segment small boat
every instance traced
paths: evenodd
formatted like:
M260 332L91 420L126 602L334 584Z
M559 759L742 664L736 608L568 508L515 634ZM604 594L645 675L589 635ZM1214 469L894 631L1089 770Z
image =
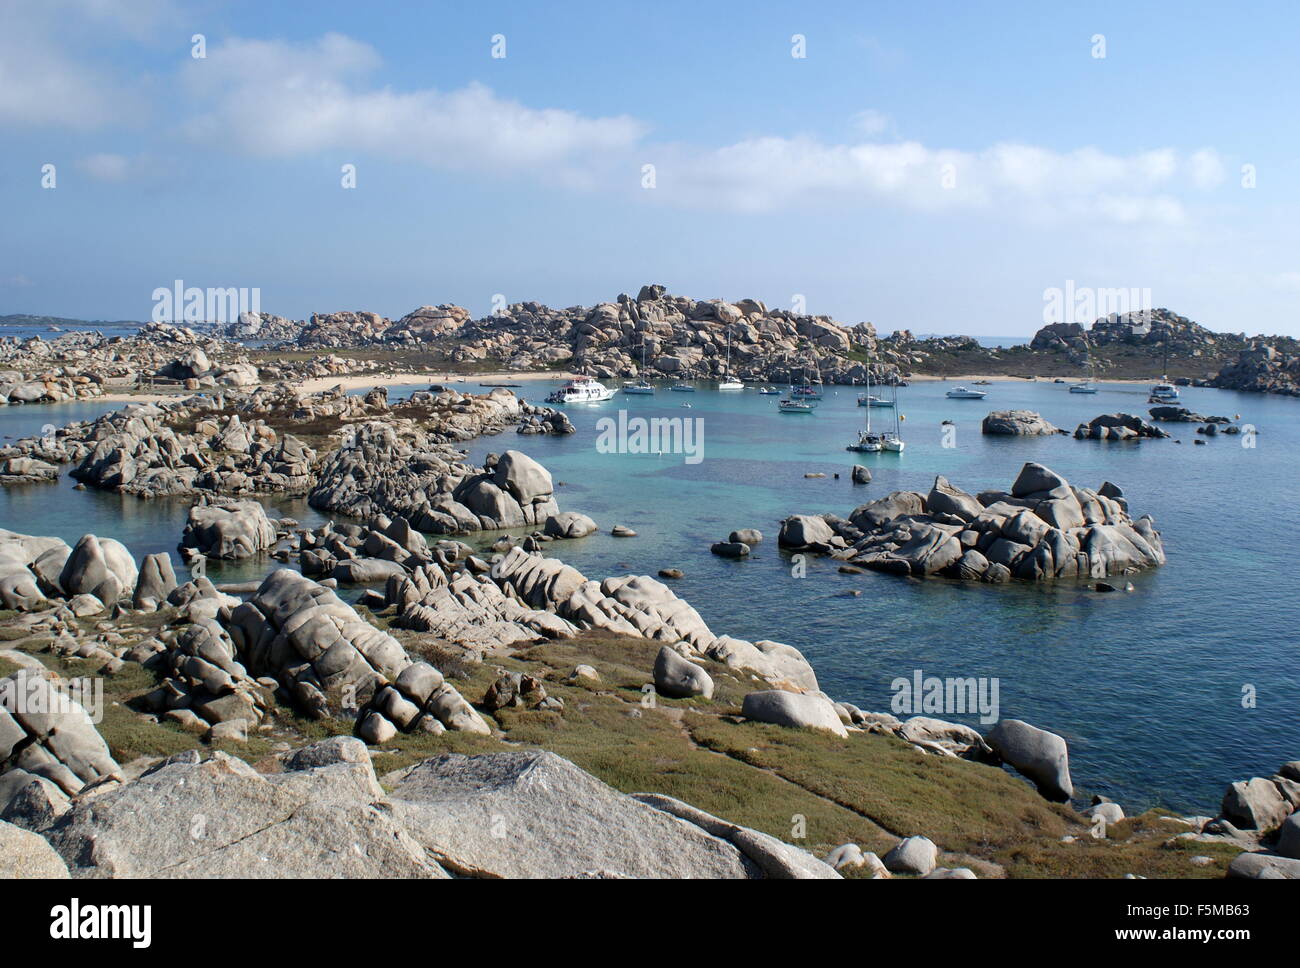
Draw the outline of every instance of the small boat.
M1156 402L1162 402L1171 401L1179 399L1179 391L1173 384L1164 382L1154 385L1150 392L1150 399Z
M735 378L730 372L730 349L731 341L730 328L728 325L727 330L727 337L726 360L725 364L724 375L719 384L719 390L731 391L734 390L744 390L745 388L743 383Z
M980 379L982 380L976 380L973 385L982 386L988 386L992 385L990 380Z
M1064 384L1068 381L1062 378L1057 378L1052 381L1056 384Z
M858 435L858 439L856 443L845 448L850 451L864 453L879 453L883 448L880 434L875 434L864 431L860 431Z
M781 392L777 387L763 387L759 388L758 393L762 395L779 395Z
M1081 394L1094 394L1098 392L1098 388L1093 384L1085 382L1086 383L1071 385L1067 392Z
M675 384L670 387L670 392L696 392L696 387L688 384Z
M865 429L859 432L855 443L848 446L846 450L863 453L878 453L883 449L882 436L878 433L874 433L871 428L871 416L869 406L865 415ZM870 398L870 371L868 366L868 374L866 384L867 393L863 396ZM858 403L862 405L862 397Z
M779 411L782 413L797 414L810 414L814 413L816 405L802 400L782 399L778 404Z
M905 444L901 436L901 422L903 418L896 407L897 401L897 387L893 387L890 405L894 411L894 430L881 433L881 445L884 450L895 453L900 453L904 450Z
M611 399L614 395L614 391L591 378L581 377L570 381L555 391L546 398L547 402L560 404L573 403L602 402Z
M636 383L625 383L622 388L623 394L640 395L653 395L655 392L655 387L647 382L643 375ZM641 375L646 371L646 344L643 336L641 348Z
M799 397L807 399L822 399L822 392L816 386L805 384L791 388L791 395L795 397Z
M964 386L959 386L946 392L946 397L952 399L982 399L987 395L987 391L970 389Z
M857 405L862 407L885 408L890 408L894 406L894 401L871 395L860 395L857 399Z

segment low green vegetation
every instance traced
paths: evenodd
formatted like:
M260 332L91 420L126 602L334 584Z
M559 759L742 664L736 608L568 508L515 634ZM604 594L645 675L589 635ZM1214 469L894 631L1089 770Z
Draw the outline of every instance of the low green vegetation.
M737 716L745 693L767 686L744 673L706 662L716 686L713 699L674 700L644 692L660 642L600 633L540 644L512 656L481 661L435 638L400 632L407 648L442 663L459 691L476 703L502 671L532 674L565 706L558 712L505 707L488 718L499 731L494 737L415 731L375 751L375 769L382 777L441 753L473 754L537 747L560 754L621 791L668 794L723 818L797 844L821 855L847 841L883 855L900 837L922 833L940 845L944 866L969 866L981 877L1118 877L1130 873L1153 877L1219 877L1236 850L1172 839L1182 828L1155 811L1114 826L1105 840L1092 839L1086 821L1067 807L1044 802L1025 781L996 767L922 753L894 737L859 732L845 739L825 733L746 722ZM119 763L203 747L202 737L169 722L157 723L141 714L138 699L157 685L154 673L130 662L105 680L105 713L100 729ZM281 708L243 743L224 743L219 747L256 765L278 751L352 730L350 721L308 719ZM48 639L27 639L17 644L64 677L97 675L97 662L51 655ZM120 629L129 638L149 633L148 621ZM571 675L578 664L594 667L600 680ZM13 665L0 658L0 674Z

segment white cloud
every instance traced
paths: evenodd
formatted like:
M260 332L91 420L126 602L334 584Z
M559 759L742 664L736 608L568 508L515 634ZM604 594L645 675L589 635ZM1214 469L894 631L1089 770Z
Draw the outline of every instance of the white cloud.
M827 144L805 137L764 137L702 152L669 149L659 165L659 200L672 204L760 212L801 204L865 205L886 204L923 211L995 209L1010 214L1099 218L1124 223L1144 221L1181 225L1187 213L1176 191L1201 185L1194 175L1189 185L1180 181L1180 155L1170 148L1124 155L1109 154L1091 147L1065 152L1024 144L998 144L981 151L933 148L914 141Z
M130 171L130 162L124 156L111 153L97 153L81 159L77 163L80 168L93 178L103 181L120 181L125 179Z
M588 167L591 161L634 144L647 128L630 117L590 118L562 109L536 109L499 96L478 83L447 92L429 89L406 92L363 86L363 77L381 63L372 47L341 35L331 33L308 45L236 39L209 50L207 59L187 64L186 77L190 89L209 109L189 126L189 133L200 141L221 140L255 156L285 156L329 150L365 152L414 160L434 167L468 170Z
M39 3L6 3L0 33L0 123L65 126L86 129L138 118L144 110L144 100L131 81L125 80L99 61L105 44L124 36L136 40L147 36L171 15L170 3L165 0L49 0Z
M869 137L882 134L894 127L892 118L886 113L873 109L868 109L858 113L853 120L855 126L861 134Z
M1225 178L1225 169L1223 163L1216 152L1211 149L1200 149L1192 154L1189 160L1191 176L1195 185L1199 188L1208 190L1219 186Z

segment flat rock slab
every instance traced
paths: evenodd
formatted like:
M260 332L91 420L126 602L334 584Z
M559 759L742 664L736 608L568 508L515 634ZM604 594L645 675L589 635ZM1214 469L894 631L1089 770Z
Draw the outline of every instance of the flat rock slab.
M66 864L43 837L0 820L0 880L21 879L67 879L69 875Z
M446 873L426 859L420 847L371 802L382 795L370 765L344 762L265 777L241 761L219 753L201 764L182 755L123 787L78 804L46 832L46 837L68 863L74 876L185 878L214 877L336 878L385 877L418 878L445 877Z
M410 770L392 792L389 802L394 818L449 871L474 876L520 878L569 878L596 871L636 878L755 878L763 875L734 845L691 824L626 796L553 753L532 751L466 756L452 753L426 760Z

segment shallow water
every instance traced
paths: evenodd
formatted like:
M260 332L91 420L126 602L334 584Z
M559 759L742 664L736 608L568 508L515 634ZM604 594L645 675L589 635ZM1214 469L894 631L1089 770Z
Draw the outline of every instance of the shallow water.
M553 552L591 577L680 566L686 576L672 587L698 609L715 632L789 642L805 651L827 693L870 710L889 710L892 680L918 669L939 677L997 677L1001 716L1025 719L1068 738L1077 797L1103 792L1133 810L1157 803L1183 810L1214 813L1226 782L1272 771L1300 754L1300 673L1295 656L1300 610L1287 558L1300 530L1300 507L1289 487L1295 477L1300 400L1185 387L1180 403L1206 414L1240 415L1260 430L1252 449L1230 436L1197 447L1193 425L1164 425L1180 439L1124 444L1049 438L985 438L979 422L990 409L1027 408L1068 429L1100 413L1147 410L1145 387L1104 384L1097 396L1069 395L1064 384L996 381L985 401L946 400L951 383L920 383L899 392L906 454L856 455L843 451L865 419L852 388L830 388L814 416L779 415L775 396L710 391L634 396L567 408L578 432L570 437L522 437L510 432L470 444L472 459L513 447L527 452L552 470L561 507L589 513L603 529L595 536L552 546ZM837 573L838 562L809 558L806 577L797 578L774 542L779 520L790 513L848 512L857 505L899 489L927 490L940 472L968 491L1008 487L1025 460L1044 462L1076 483L1097 488L1106 479L1122 487L1135 515L1151 512L1164 538L1169 565L1135 578L1132 594L1099 594L1073 582L1044 586L988 586ZM176 548L188 505L74 491L66 477L58 485L31 485L0 491L0 527L74 540L86 531L117 537L138 554ZM624 409L631 415L701 418L704 459L688 465L680 455L598 453L596 421ZM113 409L106 403L0 408L0 433L19 436ZM747 561L729 561L709 554L709 545L740 527L758 527L768 538ZM257 577L268 562L209 567L215 581ZM266 501L275 514L319 522L302 500ZM854 487L848 478L855 461L871 468L873 484ZM550 385L530 382L517 392L540 402ZM956 421L955 447L944 447L942 419ZM613 524L632 526L638 538L609 537ZM1242 708L1242 689L1257 689L1257 707ZM892 418L877 408L872 422ZM413 388L392 388L395 400Z

